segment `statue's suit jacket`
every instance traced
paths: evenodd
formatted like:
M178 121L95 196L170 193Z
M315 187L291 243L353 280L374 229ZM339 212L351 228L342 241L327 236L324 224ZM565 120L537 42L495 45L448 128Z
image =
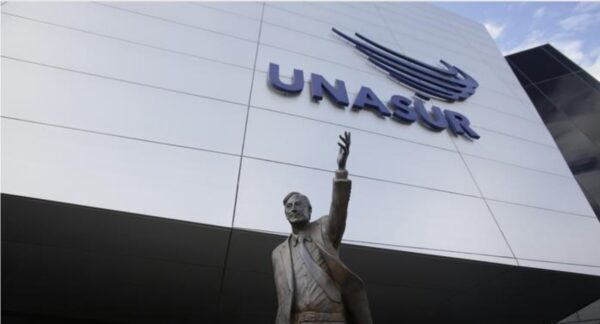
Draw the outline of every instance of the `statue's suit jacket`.
M333 185L332 205L330 213L309 224L304 233L310 235L330 270L331 277L339 287L346 310L347 323L358 324L371 324L372 322L367 298L364 285L361 279L344 265L340 259L338 253L339 242L334 243L327 233L327 229L332 218L337 217L342 219L339 230L343 233L345 225L345 221L351 186L350 180L335 177ZM272 258L278 303L278 308L276 320L276 324L290 324L294 299L294 283L291 253L288 238L273 250Z

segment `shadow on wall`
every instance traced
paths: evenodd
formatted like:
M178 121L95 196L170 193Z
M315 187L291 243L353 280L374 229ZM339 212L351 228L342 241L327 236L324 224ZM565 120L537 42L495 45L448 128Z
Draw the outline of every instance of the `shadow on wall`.
M286 237L277 235L225 228L2 194L2 323L272 323L275 317L276 301L271 264L271 251ZM341 251L342 260L365 280L374 323L548 323L555 322L594 300L600 298L600 278L596 277L436 256L347 245L343 245Z

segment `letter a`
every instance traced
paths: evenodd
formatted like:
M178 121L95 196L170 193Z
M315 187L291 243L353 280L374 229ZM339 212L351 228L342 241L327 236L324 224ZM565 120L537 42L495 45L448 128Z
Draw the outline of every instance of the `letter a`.
M364 108L368 108L372 110L377 113L382 118L391 116L391 113L381 101L373 92L370 88L362 86L353 104L353 108L359 110Z

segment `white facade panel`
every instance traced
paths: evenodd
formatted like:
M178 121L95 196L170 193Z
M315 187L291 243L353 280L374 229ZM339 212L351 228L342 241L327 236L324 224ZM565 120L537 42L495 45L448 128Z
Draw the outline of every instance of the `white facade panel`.
M249 68L253 68L254 56L247 54L255 52L257 42L235 38L209 31L182 25L105 6L95 3L79 3L73 2L51 3L41 3L27 2L15 3L11 2L1 8L3 12L26 17L75 29L143 44L203 58L206 58Z
M220 33L254 41L258 40L258 34L260 27L260 21L254 19L241 17L221 10L207 7L198 6L191 3L181 2L102 2L101 4L107 6L117 8L134 13L165 20L201 29Z
M553 147L557 149L554 141L548 130L545 126L526 119L482 106L472 103L463 103L460 110L465 116L469 116L470 120L475 127L478 127L530 141ZM525 109L529 105L520 104Z
M370 24L376 26L382 27L386 27L385 22L378 19L377 18L378 11L371 11L369 15L365 15L360 11L350 9L340 5L336 3L328 2L324 2L317 5L313 6L314 10L320 10L333 13L342 17L346 19L350 18L356 20L357 22Z
M600 269L600 237L598 233L600 229L600 224L595 217L576 216L557 212L491 201L489 205L504 233L510 242L517 259L527 259L535 261L547 261L587 266L596 266ZM533 236L535 240L531 240Z
M571 178L572 174L560 151L551 147L523 140L519 140L509 136L481 129L479 133L486 141L473 141L462 138L456 138L455 142L460 152L475 156L512 164L528 168L547 172Z
M320 4L305 2L282 2L276 3L274 2L267 5L273 6L329 24L332 27L346 28L354 30L363 30L365 34L379 34L388 33L388 32L383 22L379 21L377 18L368 20L356 18L341 14L328 8L326 8L327 4Z
M425 10L417 8L414 4L406 4L400 3L390 4L378 3L381 13L390 29L394 32L399 43L404 43L402 40L408 37L407 41L411 38L430 43L437 48L437 41L442 40L446 46L440 47L457 53L463 53L462 57L477 57L477 54L481 48L488 48L498 52L497 48L493 42L489 42L489 35L485 31L481 34L471 28L465 27L464 24L465 19L452 14L446 15L442 18L437 14L431 14L432 6L428 6ZM476 24L475 29L483 29L481 25ZM412 46L409 48L418 49L406 42L406 46ZM436 51L429 51L432 53Z
M362 13L366 13L367 11L370 15L375 15L380 13L379 9L375 3L371 2L343 2L343 10L345 11L356 12L356 9L357 10Z
M344 240L348 242L364 242L382 244L391 249L401 249L401 247L418 247L446 251L465 252L508 257L512 256L508 247L482 199L373 180L354 177L346 230ZM314 219L328 212L331 194L333 173L244 158L243 163L235 222L234 227L282 233L289 233L290 226L285 217L282 198L290 191L298 191L307 195L311 201ZM425 196L436 203L427 203L422 200ZM265 185L265 179L269 179L269 186Z
M512 91L507 94L496 91L494 88L478 88L477 93L472 96L467 102L469 102L493 109L500 112L503 112L510 115L517 116L540 125L540 126L544 126L542 121L530 102L523 102L521 99L513 97ZM492 71L487 73L493 73Z
M327 35L323 35L323 31L331 28L329 23L319 21L278 7L273 3L275 5L269 4L265 5L263 17L263 24L268 25L273 25L294 30L300 32L315 36L315 37L326 38Z
M478 23L462 17L455 14L425 3L410 3L412 4L403 3L381 2L376 5L385 12L389 12L393 15L407 13L412 17L418 17L426 25L431 25L445 31L457 34L470 41L476 41L481 42L486 46L497 49L491 38L483 26Z
M2 73L3 93L2 100L3 116L80 129L159 142L236 154L240 155L246 114L246 106L166 91L158 91L148 87L116 81L64 70L2 58Z
M189 93L241 103L247 103L251 79L252 71L242 68L129 43L32 21L3 14L2 25L3 34L2 41L2 52L4 56L77 71Z
M319 5L339 13L344 16L351 17L362 20L369 20L381 14L375 3L371 2L346 2L341 5L334 3L329 2L325 3ZM375 18L373 24L378 24L386 26L385 22L382 24L377 20Z
M162 145L35 124L2 118L2 192L11 194L163 217L222 226L231 226L239 157Z
M330 32L332 27L341 28L346 28L341 25L339 26L333 25L329 22L320 20L304 15L304 14L291 11L279 6L283 3L272 2L265 5L265 8L263 20L266 23L271 24L290 29L294 31L305 33L319 38L326 39L336 43L340 42L340 40ZM390 46L395 42L391 33L383 33L379 32L374 34L373 39L377 41Z
M365 63L364 58L349 50L344 42L340 41L336 43L332 41L319 38L273 25L265 24L262 29L261 34L261 44L265 44L312 57L316 57L322 60L332 62L350 67L355 67L365 70L368 74L369 68ZM324 35L332 34L331 30L323 30Z
M262 8L263 4L256 2L196 2L191 4L214 9L239 15L254 19L260 19L261 17Z
M469 61L473 61L469 74L478 79L487 77L483 75L486 67L479 63L478 56L476 52L469 51L467 45L457 41L454 36L448 35L446 30L437 28L433 26L425 27L417 27L423 24L415 20L403 20L395 26L397 27L389 27L394 34L398 46L404 54L413 57L420 57L422 61L436 66L441 58L450 63L458 66L462 66ZM392 19L388 14L387 21ZM437 50L432 50L433 45Z
M312 199L316 218L328 210L338 134L350 129L354 137L348 165L354 185L345 241L368 246L599 275L596 242L600 229L591 225L594 214L557 149L553 139L488 33L483 26L425 3L161 3L141 2L75 3L8 3L2 5L2 186L6 193L224 226L288 234L281 201L290 190L305 191ZM318 103L310 99L310 73L321 74L327 81L344 80L351 106L361 86L368 86L386 104L393 94L413 98L415 92L386 76L353 47L332 33L332 26L348 34L359 33L422 62L437 66L440 58L471 74L480 84L474 95L463 102L427 101L427 109L434 105L466 115L481 139L471 141L447 131L433 132L417 122L407 125L367 110L339 109L327 98ZM297 96L285 96L269 87L266 73L271 62L279 64L281 79L288 82L294 68L304 70L304 90ZM561 249L546 251L540 245L555 246L550 237L567 236Z
M517 167L510 165L470 156L463 156L485 198L549 209L587 216L594 216L594 213L574 178L569 178Z
M352 175L431 188L475 196L479 193L458 153L355 130L353 136L352 153L353 159L347 163ZM328 170L336 167L336 137L347 129L343 127L259 109L252 109L249 118L244 155L246 156ZM285 132L279 131L285 128ZM453 170L449 174L448 169Z

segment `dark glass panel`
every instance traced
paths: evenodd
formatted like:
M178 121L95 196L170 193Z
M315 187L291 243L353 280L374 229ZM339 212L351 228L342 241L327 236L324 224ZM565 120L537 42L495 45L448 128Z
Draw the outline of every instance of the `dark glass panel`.
M567 121L564 121L556 126L563 126L560 134L555 134L559 127L555 127L552 131L554 131L553 135L558 146L563 156L567 162L572 172L575 174L586 171L595 166L597 162L597 153L598 147L586 136L582 132Z
M540 115L546 124L560 120L564 118L564 114L553 105L534 85L524 87L524 89Z
M595 112L593 113L583 114L571 117L572 120L578 129L579 128L596 146L600 146L600 112Z
M600 92L600 82L585 71L583 70L575 74L579 77L591 87L597 91Z
M533 82L537 82L571 73L571 71L562 65L555 59L540 48L536 48L508 56L511 62L524 74Z
M548 44L541 46L541 48L573 72L581 71L581 67L576 64L552 46Z
M522 86L526 86L530 84L531 83L527 77L519 70L517 66L512 63L510 59L507 58L509 65Z
M542 82L536 84L539 90L543 92L557 108L563 111L570 116L574 116L593 113L600 112L600 93L597 92L584 81L576 75L572 74L555 79Z
M600 82L594 78L550 45L546 45L507 57L512 64L522 64L536 60L549 63L545 67L549 70L566 68L577 73L566 74L556 78L537 82L524 88L553 136L571 170L575 175L587 198L599 219L600 217ZM548 57L554 58L556 62L552 64ZM526 69L526 66L519 65L519 68ZM539 75L534 78L540 79Z
M553 121L545 124L552 135L554 139L557 144L563 139L561 138L573 130L573 126L571 122L568 117L563 113L559 111L554 117L555 117Z
M600 163L597 162L594 168L591 169L586 172L582 173L576 175L576 178L585 195L597 216L600 220ZM596 157L599 159L600 155Z
M600 318L600 300L597 301L587 306L579 311L578 310L578 315L580 320L590 320L588 321L595 320L599 320Z
M593 142L600 146L600 92L595 91L576 75L568 75L557 79L551 80L537 84L538 88L553 102L556 107L567 115L572 121L574 127L576 127Z

